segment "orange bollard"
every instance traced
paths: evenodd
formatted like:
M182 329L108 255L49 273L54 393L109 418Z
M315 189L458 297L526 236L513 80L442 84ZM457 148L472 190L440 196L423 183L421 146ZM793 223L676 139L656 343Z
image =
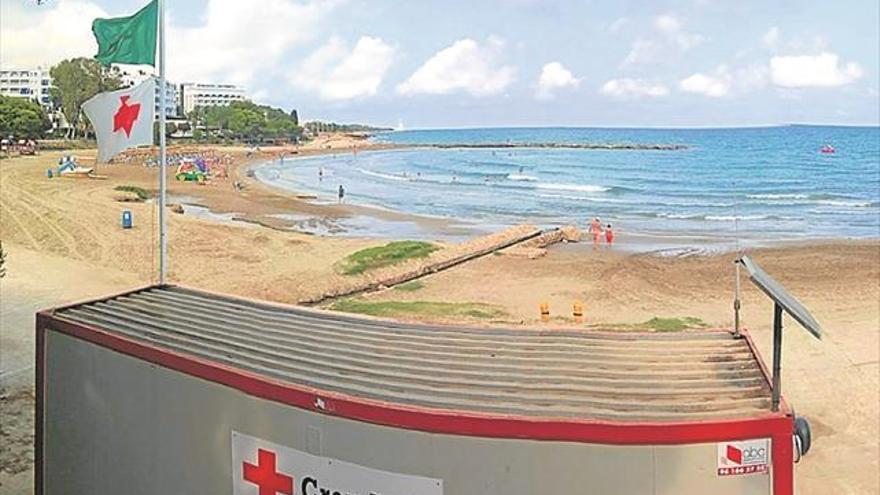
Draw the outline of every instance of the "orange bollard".
M539 307L540 309L541 316L541 320L544 322L549 322L550 318L550 313L549 304L545 302L542 302Z
M583 304L580 300L575 300L573 304L573 308L572 312L574 319L576 323L583 323L584 320L583 315Z

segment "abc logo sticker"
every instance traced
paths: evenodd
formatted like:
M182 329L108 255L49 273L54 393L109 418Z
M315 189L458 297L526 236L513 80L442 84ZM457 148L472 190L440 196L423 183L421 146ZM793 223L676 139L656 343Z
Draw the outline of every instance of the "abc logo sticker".
M770 446L769 439L754 440L734 442L722 442L718 444L718 475L735 475L768 472Z

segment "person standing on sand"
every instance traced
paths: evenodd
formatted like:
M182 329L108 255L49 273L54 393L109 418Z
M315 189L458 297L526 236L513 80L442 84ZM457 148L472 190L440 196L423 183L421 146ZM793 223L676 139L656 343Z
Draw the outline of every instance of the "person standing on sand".
M343 203L344 198L345 194L345 190L343 186L339 184L338 193L338 201L339 203Z
M611 224L607 224L605 230L605 237L607 245L610 247L612 246L614 238L614 235Z
M594 249L598 247L600 242L602 231L602 225L599 218L597 216L591 223L589 227L588 232L592 234L593 238L593 243Z

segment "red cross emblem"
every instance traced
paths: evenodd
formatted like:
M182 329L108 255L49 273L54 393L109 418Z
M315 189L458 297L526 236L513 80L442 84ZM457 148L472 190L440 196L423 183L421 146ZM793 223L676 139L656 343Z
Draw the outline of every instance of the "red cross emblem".
M253 465L247 462L243 462L243 475L244 479L258 486L259 490L259 495L275 495L279 493L287 495L293 495L293 478L276 471L276 454L262 449L258 449L258 465Z
M120 105L113 118L113 131L114 133L120 130L120 129L124 131L127 137L130 137L130 133L134 123L137 119L139 115L141 105L138 103L131 105L127 103L130 98L130 95L120 96Z

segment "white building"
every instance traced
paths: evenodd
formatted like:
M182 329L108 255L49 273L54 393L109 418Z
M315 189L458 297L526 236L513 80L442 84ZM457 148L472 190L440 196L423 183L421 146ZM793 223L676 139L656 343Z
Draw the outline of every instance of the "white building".
M165 112L166 118L173 118L180 115L180 106L178 86L166 80L165 84L166 93ZM142 70L135 73L122 72L122 78L123 86L130 87L139 84L153 75ZM160 106L160 95L158 86L157 85L155 96L155 118L158 119Z
M15 97L27 98L37 102L46 107L51 107L51 102L49 91L52 85L51 77L48 70L38 67L35 69L0 69L0 95Z
M236 85L226 84L185 83L180 86L181 105L184 114L189 114L194 108L202 106L226 106L235 101L243 101L245 98L245 89Z

